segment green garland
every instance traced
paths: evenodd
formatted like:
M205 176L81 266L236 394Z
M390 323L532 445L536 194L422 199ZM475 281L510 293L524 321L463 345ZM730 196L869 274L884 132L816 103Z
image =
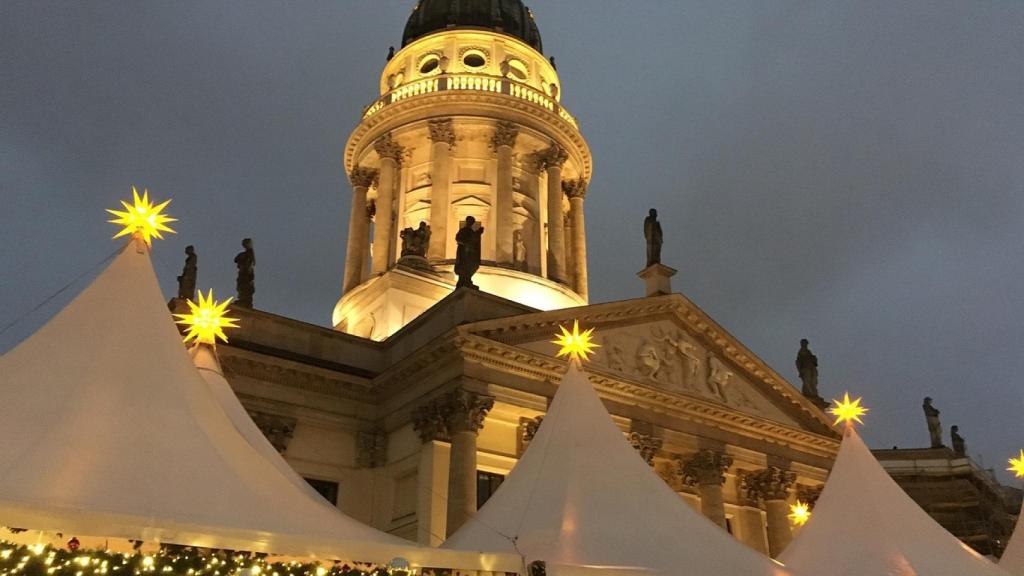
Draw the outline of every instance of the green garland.
M193 548L184 546L163 545L158 552L150 554L140 552L125 554L105 550L65 549L39 544L31 546L0 541L0 576L137 576L150 574L164 576L407 576L405 570L389 572L387 568L366 564L351 565L342 563L330 565L314 563L269 563L264 554Z

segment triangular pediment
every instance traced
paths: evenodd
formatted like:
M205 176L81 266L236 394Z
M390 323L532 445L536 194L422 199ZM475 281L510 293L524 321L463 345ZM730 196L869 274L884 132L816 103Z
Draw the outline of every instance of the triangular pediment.
M473 332L542 356L554 357L558 348L550 341L558 326L578 319L585 328L595 328L596 340L600 345L588 366L589 370L623 383L688 399L818 434L834 435L827 417L796 389L684 297L674 294L533 314L483 323L473 327Z

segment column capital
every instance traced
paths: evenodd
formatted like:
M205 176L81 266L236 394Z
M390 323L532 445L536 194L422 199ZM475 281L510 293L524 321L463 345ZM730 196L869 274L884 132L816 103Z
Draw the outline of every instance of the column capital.
M519 133L519 127L511 122L501 121L497 123L496 128L491 140L491 144L494 149L500 148L501 146L514 147L517 138Z
M493 397L486 396L460 388L458 388L447 393L439 399L440 410L444 414L447 427L450 434L463 431L477 433L483 426L484 420L487 414L493 407L495 401Z
M784 470L774 466L769 466L765 469L752 471L743 471L740 476L740 490L744 492L749 500L753 502L761 500L785 500L794 484L796 479L796 474L790 471Z
M386 462L386 457L387 435L381 430L357 431L357 455L356 459L359 466L366 468L372 468L384 465Z
M733 462L733 457L720 450L702 449L687 458L680 460L680 470L685 483L692 485L720 485L724 484L726 472Z
M562 185L563 191L568 198L572 199L576 198L585 199L588 189L587 183L584 179L580 178L579 179L565 180L562 181Z
M373 146L379 157L391 159L400 165L402 160L402 156L404 152L404 148L395 141L390 133L386 133L374 142Z
M449 118L440 118L428 121L429 133L430 140L435 143L447 143L450 148L455 146L455 133L452 120Z
M450 437L445 416L441 411L439 404L436 399L414 409L411 414L411 417L414 429L420 437L421 441L425 443L437 440L446 442L450 441Z
M348 177L352 186L358 188L369 188L377 178L379 173L377 169L370 168L359 166L355 166Z
M663 439L649 434L645 434L638 432L631 432L628 437L630 444L638 451L640 455L648 465L653 465L653 459L663 445Z
M517 455L521 456L526 450L536 434L543 420L544 416L538 416L534 418L521 417L518 429L517 448Z
M809 506L812 511L822 492L824 485L819 485L813 486L801 484L796 484L796 495L798 500L809 505Z
M554 167L561 168L568 159L568 152L559 145L553 143L550 147L537 153L538 165L543 169Z

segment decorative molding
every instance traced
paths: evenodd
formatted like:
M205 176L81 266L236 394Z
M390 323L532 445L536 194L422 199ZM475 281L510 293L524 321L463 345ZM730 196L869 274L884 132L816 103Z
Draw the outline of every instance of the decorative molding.
M393 139L391 133L386 133L374 142L373 146L379 157L383 159L388 158L394 160L397 164L401 165L405 149Z
M491 139L491 147L496 150L502 146L506 146L510 148L514 147L519 133L519 128L515 123L503 121L499 121L496 126L495 131Z
M749 471L745 470L740 472L740 489L751 502L774 500L786 500L796 480L796 474L790 471L784 470L774 466L769 466L763 470Z
M293 437L295 428L297 424L297 419L293 417L288 417L257 411L253 411L249 413L253 421L260 430L275 449L282 455L285 453L290 442Z
M649 434L645 434L638 432L631 432L628 436L629 443L638 451L640 455L648 465L653 465L653 460L657 453L663 447L663 439Z
M359 166L356 166L350 173L349 178L351 185L355 188L370 188L374 183L378 177L379 171L376 169Z
M358 466L365 468L372 468L383 466L386 462L387 436L382 430L374 430L370 431L361 431L357 432L356 441L356 461Z
M576 198L585 199L588 189L587 182L581 178L576 179L562 180L562 186L564 194L571 199Z
M702 449L687 458L680 460L680 473L685 483L693 486L698 485L722 485L725 481L725 473L733 462L733 457L722 451L710 449Z
M225 375L229 377L237 375L306 391L359 401L372 404L376 399L368 388L339 378L331 378L323 375L318 372L295 369L267 361L261 361L235 355L222 354L220 358ZM282 359L281 363L290 362Z
M429 136L432 142L439 143L447 143L450 149L455 146L456 138L452 120L449 118L441 118L437 119L428 120Z

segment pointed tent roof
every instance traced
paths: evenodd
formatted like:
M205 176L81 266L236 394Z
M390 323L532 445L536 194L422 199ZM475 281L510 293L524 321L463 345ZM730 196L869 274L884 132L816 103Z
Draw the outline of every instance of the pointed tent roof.
M1007 576L1005 572L960 541L938 524L903 491L880 465L851 426L846 431L835 464L810 520L780 556L781 561L798 572L820 576Z
M282 472L281 463L240 432L218 397L192 364L163 301L147 250L134 241L73 301L28 339L0 359L0 525L94 536L151 540L189 545L380 562L399 556L421 565L491 569L521 565L517 558L438 551L420 547L367 526L315 501Z
M1015 528L1008 544L999 562L999 566L1014 576L1024 576L1024 510L1018 517Z
M790 573L773 561L755 552L697 513L650 469L615 425L586 376L574 363L568 370L539 429L522 458L485 506L442 545L447 548L501 550L523 553L527 561L543 560L550 566L597 567L646 569L658 574L714 576L782 576Z

